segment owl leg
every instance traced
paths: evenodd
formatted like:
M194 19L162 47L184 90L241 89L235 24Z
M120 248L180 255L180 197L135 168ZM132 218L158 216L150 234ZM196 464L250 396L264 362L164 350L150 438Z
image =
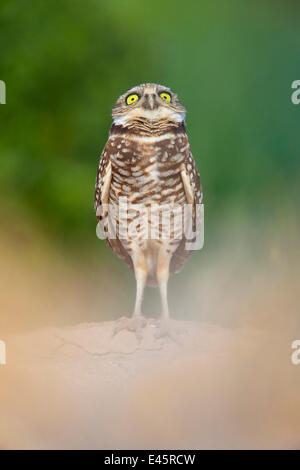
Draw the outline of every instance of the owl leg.
M124 329L135 333L139 342L142 338L141 332L142 328L144 328L146 324L146 319L142 315L141 306L142 308L143 294L147 277L147 265L145 257L141 249L136 249L133 258L134 269L136 281L136 298L134 310L133 314L131 318L124 317L119 320L113 333L113 336Z
M161 315L160 326L158 331L155 337L159 337L168 335L169 319L169 313L167 293L167 287L169 275L169 264L170 260L169 256L165 247L161 247L158 254L157 263L157 279L159 287L161 300Z
M178 334L184 333L184 330L179 329L174 325L174 321L171 321L169 313L167 293L167 288L169 276L169 266L171 257L169 252L167 248L161 247L158 254L157 265L157 279L159 287L161 300L161 315L160 324L158 329L155 335L156 338L168 337L178 344L180 344Z
M147 264L146 259L144 253L140 250L138 250L133 259L134 265L134 269L136 281L136 298L134 310L133 317L138 317L142 315L141 306L142 308L143 295L147 277Z

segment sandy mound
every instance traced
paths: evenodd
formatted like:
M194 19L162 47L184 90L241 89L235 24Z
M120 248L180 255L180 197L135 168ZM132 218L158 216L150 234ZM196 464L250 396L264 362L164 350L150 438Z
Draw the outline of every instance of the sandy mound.
M299 371L290 361L290 338L281 338L275 334L241 329L230 329L192 322L174 322L175 326L184 332L178 334L178 343L168 339L155 339L156 324L149 319L140 344L133 333L123 331L113 338L114 321L95 324L83 324L73 327L43 329L23 336L14 336L7 341L7 365L0 368L1 386L0 392L1 412L0 445L4 448L218 448L243 448L298 447L300 438Z

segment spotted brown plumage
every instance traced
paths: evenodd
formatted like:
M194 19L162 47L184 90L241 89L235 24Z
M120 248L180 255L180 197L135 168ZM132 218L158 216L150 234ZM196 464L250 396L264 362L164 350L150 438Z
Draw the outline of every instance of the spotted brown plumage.
M165 87L154 84L145 84L134 88L120 97L113 109L113 122L107 142L100 158L95 191L95 207L97 218L106 234L106 242L117 256L124 260L130 268L134 270L137 282L137 294L133 318L124 324L137 330L143 323L141 315L142 296L145 284L159 285L162 302L162 330L166 331L166 321L169 315L167 301L167 282L169 273L177 272L194 251L186 250L186 238L182 231L182 225L175 215L170 219L171 229L169 239L164 238L166 223L161 217L163 207L174 214L181 212L183 207L188 204L189 210L184 217L189 217L190 230L196 231L198 213L195 207L202 203L202 192L199 175L191 151L184 123L185 111L175 94ZM131 208L126 213L126 222L133 225L135 229L134 235L127 232L120 234L124 221L116 209L125 198ZM141 206L148 216L146 224L140 223L136 209ZM112 227L118 228L116 234Z

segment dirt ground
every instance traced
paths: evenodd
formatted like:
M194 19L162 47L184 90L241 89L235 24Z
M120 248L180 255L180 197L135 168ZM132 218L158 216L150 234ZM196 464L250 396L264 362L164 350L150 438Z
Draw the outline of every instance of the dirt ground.
M233 329L195 322L172 322L177 331L177 342L167 338L155 339L156 323L149 319L140 344L133 333L124 330L113 338L114 322L90 323L70 327L41 329L24 335L12 336L7 342L7 365L0 367L0 404L1 408L0 441L1 448L42 449L88 449L161 448L298 448L300 444L300 403L299 388L300 370L290 362L291 338L275 333L241 328Z

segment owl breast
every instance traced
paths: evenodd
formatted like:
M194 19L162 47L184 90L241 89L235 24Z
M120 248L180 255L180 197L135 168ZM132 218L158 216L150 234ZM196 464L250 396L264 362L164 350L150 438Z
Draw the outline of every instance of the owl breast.
M192 252L186 248L186 241L194 227L197 217L194 207L202 201L202 191L199 177L184 128L173 132L152 136L139 135L133 132L116 130L113 126L107 143L101 156L97 175L95 195L95 206L98 222L102 228L100 234L105 233L104 239L117 256L124 260L132 270L136 252L142 251L147 261L149 278L146 282L155 284L155 270L157 266L158 252L164 251L170 260L170 273L179 271Z
M147 242L150 233L152 241L162 239L163 225L159 219L159 214L164 209L174 211L182 207L186 200L184 189L180 173L180 166L184 160L188 144L187 138L162 136L154 138L136 136L132 139L112 136L108 143L108 150L112 166L112 176L109 197L109 204L119 205L121 198L126 198L132 210L128 209L127 222L130 224L141 210L147 211L148 226L137 224L137 230L135 236L135 240ZM128 250L134 237L129 235L121 240ZM175 227L170 236L170 244L178 245L178 239L173 243L176 238ZM118 220L113 221L119 226L120 222L118 216L118 211L114 211L114 215ZM147 236L144 234L147 227Z
M112 164L112 177L110 197L111 201L116 201L115 197L125 196L129 198L132 203L150 203L155 200L161 203L173 203L184 198L184 190L180 175L180 165L184 160L185 155L181 153L178 140L174 138L157 138L153 140L146 137L137 137L133 140L112 137L108 143L110 147L108 150ZM180 138L181 143L184 138Z

